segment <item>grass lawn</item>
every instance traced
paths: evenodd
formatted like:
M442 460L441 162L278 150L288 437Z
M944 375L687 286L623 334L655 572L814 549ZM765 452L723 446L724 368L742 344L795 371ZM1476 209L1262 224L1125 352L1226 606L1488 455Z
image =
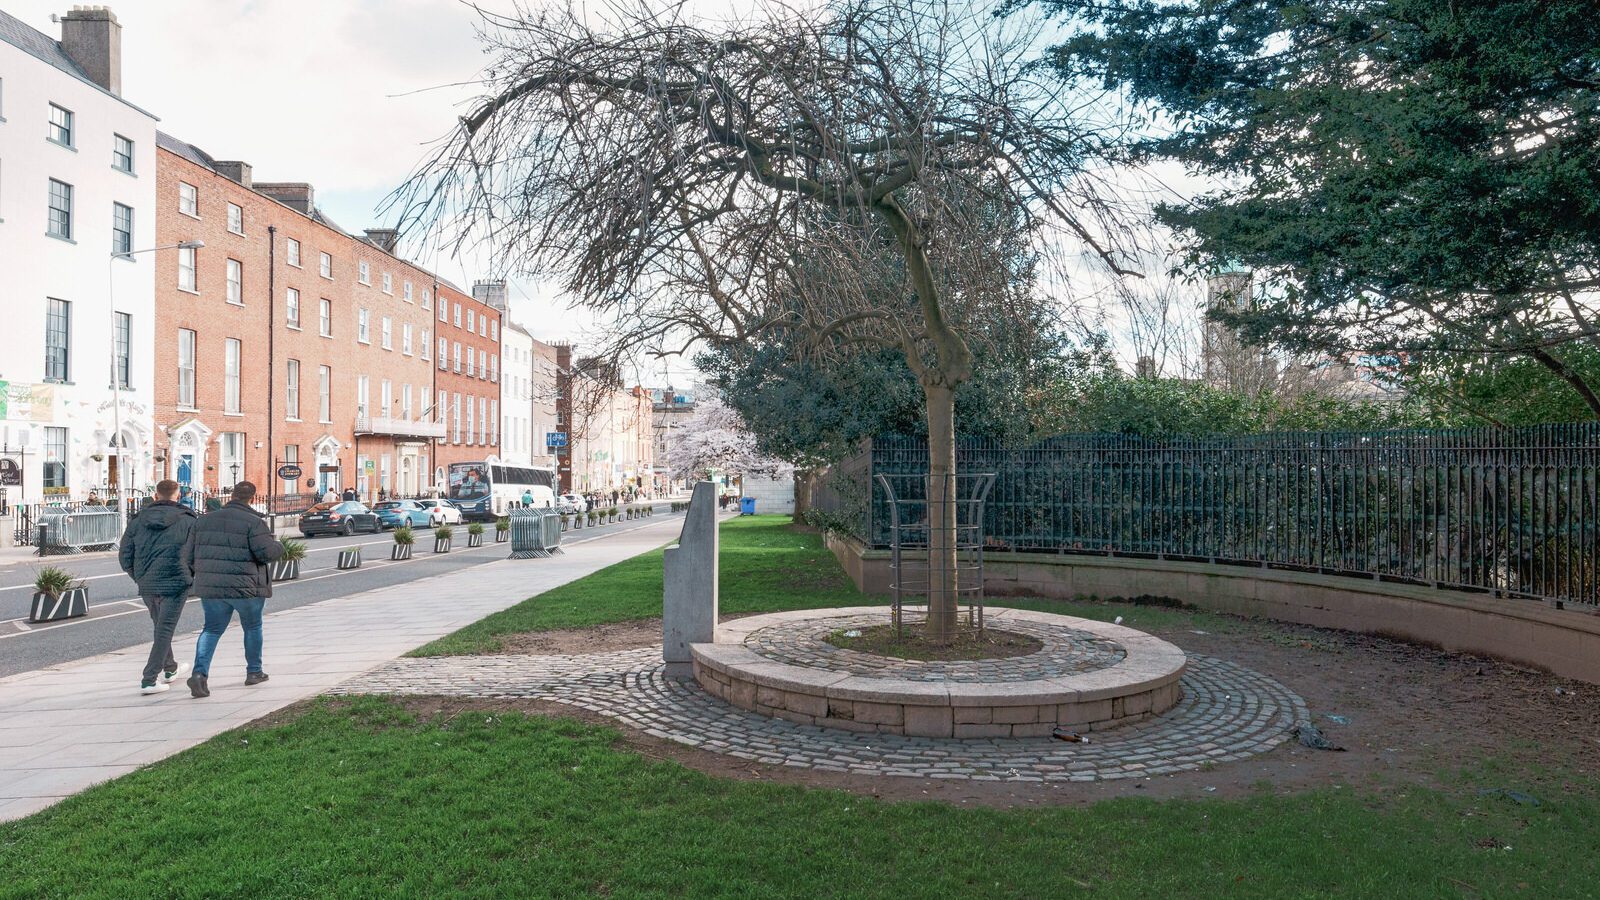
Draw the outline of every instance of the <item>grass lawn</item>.
M1223 897L1594 896L1600 811L1592 795L1550 798L1538 809L1478 797L1473 778L1453 778L1442 788L1366 796L1350 790L1198 801L1114 800L1088 807L1002 811L879 801L848 793L723 780L616 748L611 729L517 714L463 713L452 720L420 719L384 700L368 698L347 705L324 702L284 725L232 731L175 758L85 793L21 822L0 826L0 897L542 896L697 897ZM1476 846L1485 833L1512 849Z
M424 717L383 698L319 702L280 723L231 731L178 756L84 793L20 822L0 825L0 898L49 896L130 897L302 896L925 897L1593 897L1600 891L1600 781L1587 772L1539 770L1534 749L1444 772L1427 787L1373 780L1369 785L1188 800L1115 799L1088 806L1002 810L885 802L846 792L721 779L619 747L619 731L562 719L480 712ZM775 519L743 519L724 526L724 609L763 610L862 602L814 536L793 531ZM445 650L491 646L496 634L658 615L660 554L648 554L532 600L442 641ZM1211 621L1184 611L1131 605L1020 603L1110 618L1153 631ZM1510 784L1532 788L1544 802L1530 807L1479 790Z
M787 516L752 516L726 520L721 529L719 607L722 613L769 612L800 608L860 605L877 602L863 597L816 535L791 529ZM501 635L651 618L662 615L663 563L661 549L632 558L534 597L415 650L413 656L462 655L501 650Z

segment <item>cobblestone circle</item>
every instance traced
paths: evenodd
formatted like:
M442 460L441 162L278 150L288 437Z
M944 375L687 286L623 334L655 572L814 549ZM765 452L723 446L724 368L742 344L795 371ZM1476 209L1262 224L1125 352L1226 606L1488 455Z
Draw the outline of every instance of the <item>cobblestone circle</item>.
M892 621L888 614L837 616L781 623L761 628L746 637L743 644L753 652L776 662L862 676L929 682L1017 682L1080 674L1116 665L1126 658L1126 650L1114 641L1083 630L1046 623L1007 619L988 623L990 627L1026 635L1040 640L1044 647L1028 655L1005 658L949 661L901 659L836 647L823 639L837 630L885 625Z
M483 698L531 698L569 704L610 718L654 736L744 760L839 773L1016 782L1081 782L1129 778L1196 770L1205 765L1235 761L1264 752L1289 739L1291 726L1308 718L1304 701L1272 678L1227 661L1190 655L1180 703L1165 715L1091 735L1091 743L1069 743L1049 738L1005 739L938 739L848 732L787 722L738 709L705 694L696 684L663 677L658 647L582 656L473 656L400 659L339 686L335 694L426 695Z

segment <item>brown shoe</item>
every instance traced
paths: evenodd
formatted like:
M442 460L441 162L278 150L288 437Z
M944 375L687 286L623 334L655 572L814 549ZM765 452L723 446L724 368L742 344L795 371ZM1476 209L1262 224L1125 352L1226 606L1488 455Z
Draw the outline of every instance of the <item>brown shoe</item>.
M245 685L249 686L265 682L270 678L265 672L249 672L245 680Z

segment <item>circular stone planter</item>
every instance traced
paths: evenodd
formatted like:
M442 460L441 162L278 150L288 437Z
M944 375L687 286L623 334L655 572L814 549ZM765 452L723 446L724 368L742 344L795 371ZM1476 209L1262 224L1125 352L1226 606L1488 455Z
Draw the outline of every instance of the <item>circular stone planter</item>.
M835 630L886 623L890 612L881 606L787 612L739 619L719 625L717 643L691 645L694 676L705 691L738 707L795 722L856 731L950 738L1038 737L1058 727L1080 732L1113 727L1164 713L1179 703L1186 656L1176 646L1131 628L1068 616L1001 608L985 610L986 626L1035 636L1045 644L1039 652L1018 657L964 661L921 661L881 656L835 647L822 640Z

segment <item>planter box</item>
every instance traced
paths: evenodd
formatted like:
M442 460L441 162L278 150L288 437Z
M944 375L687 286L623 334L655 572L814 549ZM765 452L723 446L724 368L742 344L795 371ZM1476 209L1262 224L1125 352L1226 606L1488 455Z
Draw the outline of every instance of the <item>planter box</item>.
M34 623L57 621L85 616L87 612L87 587L76 587L53 596L40 592L34 592L27 621Z
M300 572L300 560L279 560L271 564L270 576L272 582L279 582L298 579Z
M409 544L396 544L392 546L391 555L391 560L396 561L408 560L412 558L413 549L413 545Z
M362 560L359 548L340 550L338 557L337 568L341 570L353 569L357 569L361 567Z
M483 534L473 534L469 533L467 546L470 548L475 548L483 545L484 538Z
M451 539L441 538L436 538L434 544L434 553L446 553L450 552L451 546Z
M509 529L507 530L497 530L495 533L495 543L503 543L509 541Z

